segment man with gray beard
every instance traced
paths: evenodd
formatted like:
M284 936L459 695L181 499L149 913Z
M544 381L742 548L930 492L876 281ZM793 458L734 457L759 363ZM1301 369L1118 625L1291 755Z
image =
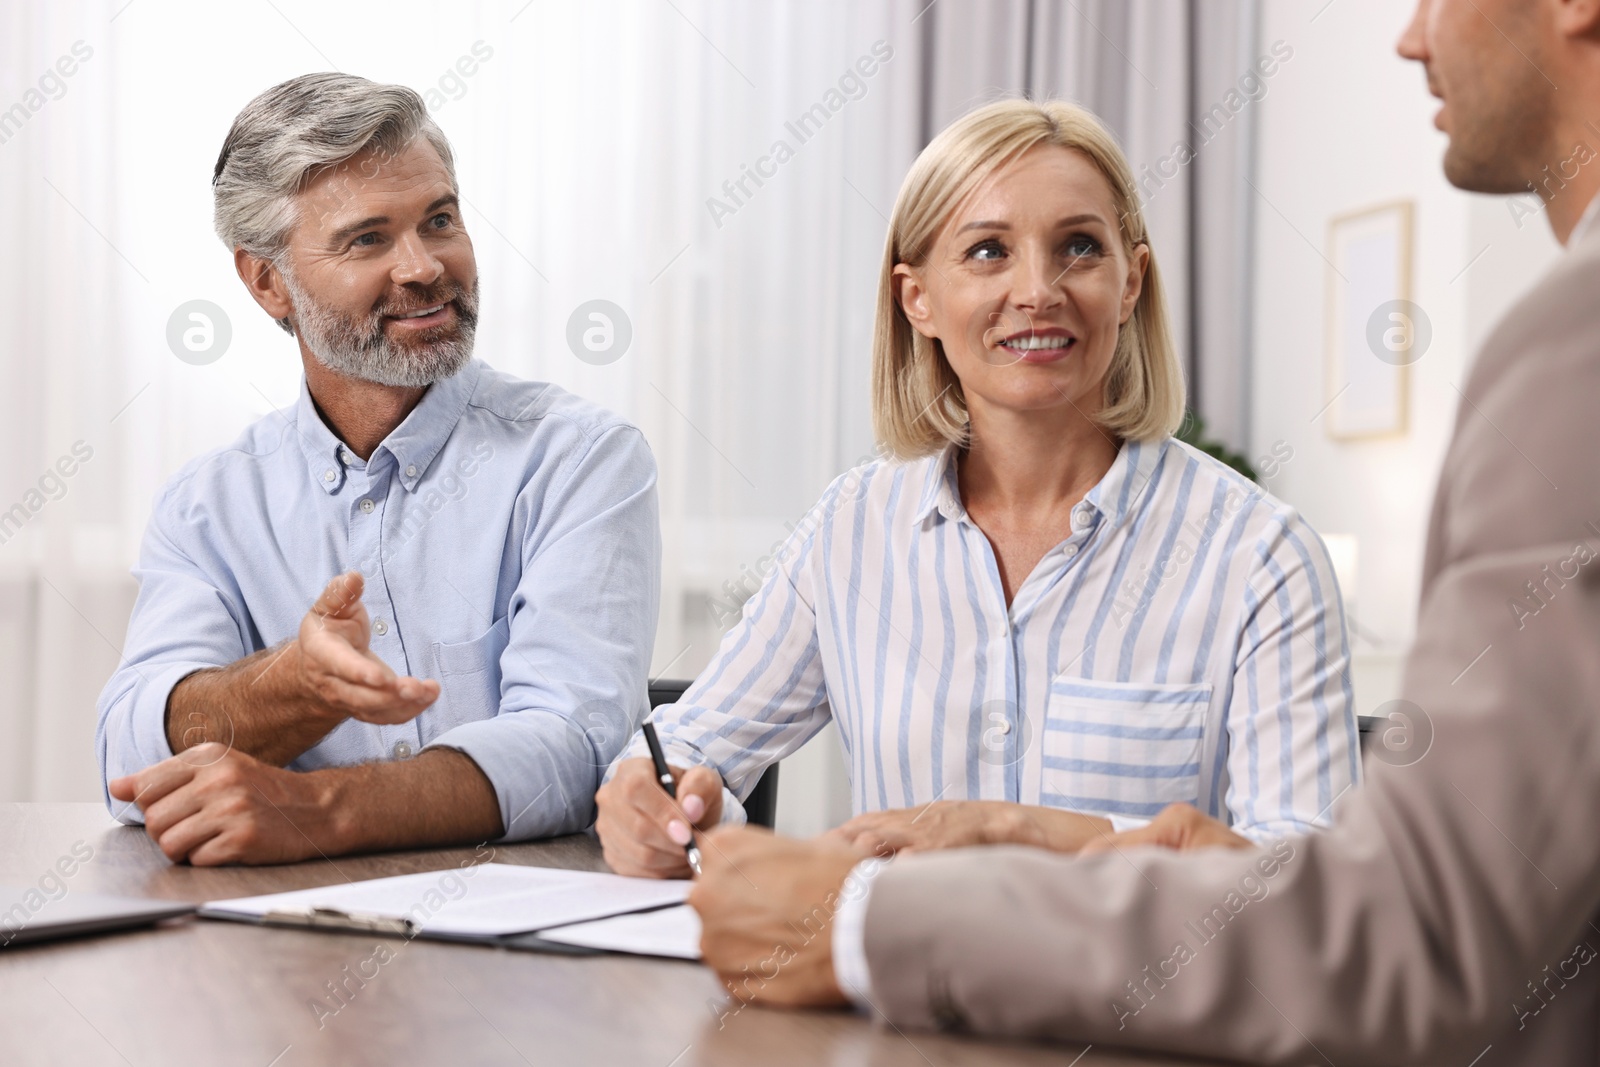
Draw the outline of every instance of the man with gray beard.
M174 863L276 863L355 851L543 836L580 830L591 822L598 778L643 717L657 608L660 556L654 461L640 432L617 417L552 385L516 380L471 358L480 297L472 243L462 221L451 148L414 91L334 73L301 76L262 93L235 118L214 171L215 225L253 299L298 341L305 377L297 405L252 424L235 443L190 462L159 493L135 574L141 582L122 663L100 698L97 743L108 802L117 818L140 823Z

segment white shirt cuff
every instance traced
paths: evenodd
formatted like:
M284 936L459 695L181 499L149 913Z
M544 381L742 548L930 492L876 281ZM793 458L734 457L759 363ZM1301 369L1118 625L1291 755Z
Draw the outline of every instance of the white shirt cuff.
M839 987L861 1011L870 1011L871 979L865 948L865 920L872 882L890 861L882 857L872 857L857 864L850 872L840 889L840 906L835 910L832 934L833 961L836 981Z
M1108 813L1105 817L1111 822L1114 833L1121 833L1149 825L1150 819L1112 814Z
M735 794L724 785L722 791L722 810L720 825L728 826L735 825L745 825L748 820L747 812Z

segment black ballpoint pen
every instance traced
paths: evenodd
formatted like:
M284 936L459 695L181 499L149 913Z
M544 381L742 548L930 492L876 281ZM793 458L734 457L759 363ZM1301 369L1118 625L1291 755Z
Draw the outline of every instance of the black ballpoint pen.
M669 796L676 799L676 782L667 763L656 732L653 723L646 721L641 728L649 749L658 781ZM692 841L693 828L691 824L691 841L685 845L687 863L695 875L701 874L701 858L699 849Z

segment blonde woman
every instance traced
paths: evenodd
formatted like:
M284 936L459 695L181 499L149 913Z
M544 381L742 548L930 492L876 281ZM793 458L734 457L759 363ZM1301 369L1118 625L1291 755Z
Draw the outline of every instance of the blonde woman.
M1297 514L1230 469L1172 438L1185 404L1156 262L1128 165L1108 131L1089 113L1068 103L1007 100L971 112L937 136L916 160L898 196L880 277L873 376L875 430L890 455L840 477L786 543L774 567L685 699L652 714L679 781L676 804L661 789L639 745L623 755L598 795L598 831L612 868L633 875L683 876L690 831L743 818L738 799L765 769L834 720L848 757L855 818L836 831L866 849L922 849L1011 841L1068 851L1173 802L1188 802L1258 840L1327 824L1334 800L1360 776L1343 611L1329 558L1317 535Z

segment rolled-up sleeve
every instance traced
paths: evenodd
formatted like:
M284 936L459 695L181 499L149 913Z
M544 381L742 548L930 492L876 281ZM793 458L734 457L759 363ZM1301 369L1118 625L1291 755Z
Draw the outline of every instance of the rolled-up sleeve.
M1259 842L1331 826L1335 801L1360 779L1359 738L1350 673L1350 659L1342 603L1327 550L1314 531L1297 515L1287 511L1276 517L1255 548L1254 568L1245 593L1246 621L1241 637L1228 716L1229 750L1228 814L1236 831Z
M96 740L104 799L114 816L125 823L142 823L139 807L111 800L107 786L111 780L143 769L171 756L166 719L170 692L184 678L198 670L228 665L246 654L239 612L230 593L196 561L203 555L187 548L184 539L190 528L176 518L171 489L157 498L134 574L140 587L130 622L122 661L99 696Z
M631 426L615 426L598 434L555 489L533 505L540 518L530 523L523 545L523 571L509 606L509 639L500 659L500 704L495 717L454 726L428 745L456 749L473 759L496 791L506 841L576 832L594 822L594 797L602 773L622 749L647 712L646 682L658 611L661 549L654 459L640 432Z

